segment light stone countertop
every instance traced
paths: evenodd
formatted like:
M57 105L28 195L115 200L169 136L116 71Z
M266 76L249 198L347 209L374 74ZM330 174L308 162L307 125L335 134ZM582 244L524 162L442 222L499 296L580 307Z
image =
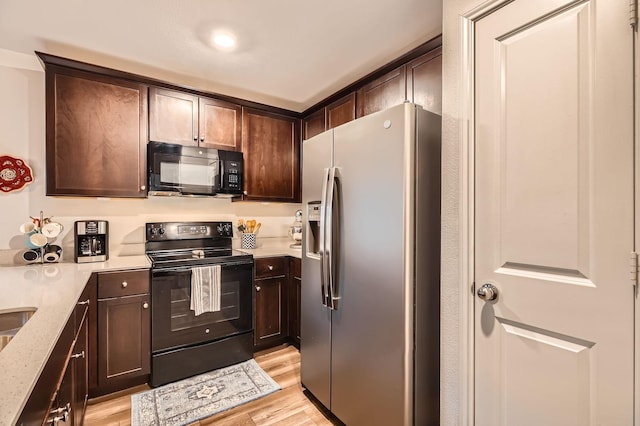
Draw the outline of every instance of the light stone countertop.
M15 424L42 371L90 276L94 272L150 268L150 263L146 255L114 257L105 262L79 264L67 262L40 265L12 266L0 267L0 313L25 308L37 308L36 312L11 341L9 345L0 351L0 426ZM301 249L288 247L294 242L289 237L257 238L257 249L241 249L239 240L234 241L234 248L258 258L281 256L289 256L301 258Z
M262 238L258 237L256 243L256 249L244 249L240 247L240 242L238 239L236 249L246 253L251 254L256 258L283 256L291 256L301 259L301 248L290 248L290 246L294 241L290 238L275 237L269 238Z
M67 262L22 266L0 267L0 313L27 308L38 308L34 314L4 349L0 351L0 426L15 424L42 371L90 276L93 272L150 268L150 263L145 254L136 256L114 257L105 262L79 264Z

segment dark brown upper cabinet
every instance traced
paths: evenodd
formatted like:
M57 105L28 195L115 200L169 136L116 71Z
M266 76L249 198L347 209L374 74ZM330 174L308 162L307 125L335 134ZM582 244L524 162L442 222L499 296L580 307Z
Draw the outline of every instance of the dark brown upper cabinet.
M317 135L325 131L326 129L326 110L327 109L323 108L310 115L303 120L303 139L305 140Z
M154 141L238 151L241 150L242 136L241 115L242 111L241 106L213 98L198 96L183 92L153 87L149 89L149 140Z
M327 123L327 129L331 129L348 122L355 120L356 116L356 93L352 92L334 102L326 107Z
M403 65L390 72L370 82L357 91L357 118L403 103L406 99L406 65Z
M147 96L147 86L136 82L104 76L68 68L48 65L46 76L46 157L47 195L127 197L146 197Z
M243 108L242 150L244 155L245 179L245 194L244 199L251 200L277 201L288 202L299 202L301 198L300 189L300 120L290 117L252 108Z
M304 140L308 139L316 135L350 121L355 120L356 116L356 93L352 92L333 102L328 106L317 111L307 117L303 120L304 132Z
M412 102L422 106L426 110L441 115L442 113L442 49L438 48L419 57L407 64L407 98Z

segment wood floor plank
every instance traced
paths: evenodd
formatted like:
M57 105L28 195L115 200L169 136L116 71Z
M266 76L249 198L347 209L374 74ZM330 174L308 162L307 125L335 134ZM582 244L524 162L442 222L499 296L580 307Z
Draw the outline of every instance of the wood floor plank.
M194 426L261 426L278 425L289 426L330 426L334 424L304 395L300 380L300 353L294 346L282 346L273 350L269 350L256 354L255 359L262 369L266 372L280 385L282 389L274 393L202 420L193 423ZM90 402L85 418L85 426L131 426L131 394L145 389L139 387L134 389L131 393L121 394L114 398L108 399L101 398L100 402Z

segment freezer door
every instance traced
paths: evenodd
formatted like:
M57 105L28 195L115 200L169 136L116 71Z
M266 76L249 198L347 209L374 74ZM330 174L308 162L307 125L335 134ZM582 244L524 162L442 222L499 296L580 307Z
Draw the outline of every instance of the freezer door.
M302 154L303 160L303 177L302 181L303 215L302 279L301 288L301 341L300 345L301 359L301 382L326 408L330 408L330 386L331 326L330 310L323 305L323 292L321 288L321 259L315 252L318 245L316 240L321 238L318 222L309 218L309 204L321 201L325 171L332 166L332 153L333 131L328 131L303 142Z
M342 421L350 426L367 425L399 425L406 424L411 402L407 401L406 392L411 380L407 380L406 373L408 347L404 336L410 333L405 315L406 297L411 297L412 289L412 273L405 273L405 244L411 241L411 230L405 226L406 212L412 208L410 168L410 148L414 126L415 106L405 104L360 119L334 129L334 161L338 183L336 192L339 198L340 235L337 239L337 284L334 296L339 298L336 310L332 311L332 383L331 411Z

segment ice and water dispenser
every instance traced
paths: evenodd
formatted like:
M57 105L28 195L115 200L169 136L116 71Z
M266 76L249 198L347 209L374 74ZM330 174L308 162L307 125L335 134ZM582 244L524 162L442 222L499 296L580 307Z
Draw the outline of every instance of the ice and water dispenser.
M319 256L320 231L321 205L321 201L314 201L307 204L307 220L306 239L307 255L314 256Z

